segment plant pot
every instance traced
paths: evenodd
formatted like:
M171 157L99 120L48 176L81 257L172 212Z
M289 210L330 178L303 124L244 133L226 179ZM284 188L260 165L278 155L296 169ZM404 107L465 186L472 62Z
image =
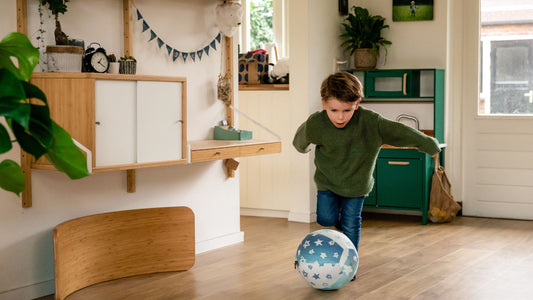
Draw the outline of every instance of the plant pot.
M47 62L48 72L82 72L82 60L83 48L78 46L51 45L46 47L47 58Z
M371 70L376 68L377 61L377 57L372 51L372 49L368 48L363 48L355 50L354 55L354 68L358 70Z
M117 74L119 73L119 63L117 62L110 62L109 69L108 68L108 73Z
M128 60L124 61L120 61L119 64L119 73L122 74L136 74L136 61L131 60Z

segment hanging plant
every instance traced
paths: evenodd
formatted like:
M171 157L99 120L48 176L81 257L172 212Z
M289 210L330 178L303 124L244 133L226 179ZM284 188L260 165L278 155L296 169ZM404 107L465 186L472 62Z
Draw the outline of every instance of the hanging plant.
M54 32L55 39L56 41L56 45L68 45L68 37L62 30L61 25L59 21L59 14L64 14L67 10L67 5L66 3L70 0L39 0L42 6L48 5L49 10L51 11L55 18L55 22L56 28Z

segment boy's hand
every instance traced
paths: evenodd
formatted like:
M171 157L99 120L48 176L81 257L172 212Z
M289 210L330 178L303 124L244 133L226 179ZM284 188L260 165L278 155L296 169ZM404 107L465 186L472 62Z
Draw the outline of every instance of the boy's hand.
M432 155L432 157L433 159L438 160L439 154L438 152Z

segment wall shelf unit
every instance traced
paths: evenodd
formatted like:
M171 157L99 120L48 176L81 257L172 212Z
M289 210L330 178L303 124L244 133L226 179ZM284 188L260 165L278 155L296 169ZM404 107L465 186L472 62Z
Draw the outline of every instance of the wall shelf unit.
M195 141L188 144L187 138L186 103L186 79L182 77L84 73L34 73L30 80L45 92L50 105L51 117L71 134L73 138L90 151L91 157L90 166L93 172L127 170L127 192L135 192L135 170L139 168L154 167L225 159L229 177L233 177L238 163L232 158L281 152L281 141L217 141L211 140ZM160 89L164 89L161 97L167 99L165 109L159 110L162 115L167 111L180 111L174 115L174 133L154 141L153 136L147 133L161 130L156 122L150 122L141 113L147 109L155 108L148 101L144 101L142 95L149 95ZM34 161L32 156L21 150L21 166L25 175L26 187L22 195L22 207L32 207L31 168L53 170L54 166L43 159ZM122 2L123 10L123 51L125 56L133 55L132 36L133 20L132 0L116 0ZM26 0L17 0L17 31L27 35L28 8ZM234 74L233 59L234 53L232 37L224 37L224 53L225 73ZM232 91L226 106L226 118L229 125L234 125L234 113L232 108L236 91ZM99 101L110 98L117 99L123 104L122 111L106 104L116 101ZM117 130L100 130L110 123L128 129L127 133ZM154 153L151 149L145 148L174 149L169 152ZM122 122L113 123L117 113ZM105 119L106 112L111 112L112 118ZM156 147L143 147L155 143ZM230 86L234 86L233 75ZM102 112L98 111L100 107L105 107ZM140 138L141 142L131 142ZM127 95L123 96L122 91L126 91ZM134 109L140 105L143 109ZM97 120L101 116L105 121ZM116 147L120 150L110 151ZM115 143L118 138L121 142Z

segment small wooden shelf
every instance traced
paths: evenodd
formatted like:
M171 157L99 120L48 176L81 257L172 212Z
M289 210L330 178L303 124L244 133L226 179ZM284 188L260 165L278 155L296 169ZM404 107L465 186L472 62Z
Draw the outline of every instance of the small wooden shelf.
M282 90L289 90L289 84L261 84L249 85L239 84L239 91L258 91L265 90L263 91Z
M249 140L244 141L234 140L199 140L189 142L190 150L190 155L191 163L197 162L218 160L225 159L248 156L252 156L276 153L281 153L281 141L271 141Z

